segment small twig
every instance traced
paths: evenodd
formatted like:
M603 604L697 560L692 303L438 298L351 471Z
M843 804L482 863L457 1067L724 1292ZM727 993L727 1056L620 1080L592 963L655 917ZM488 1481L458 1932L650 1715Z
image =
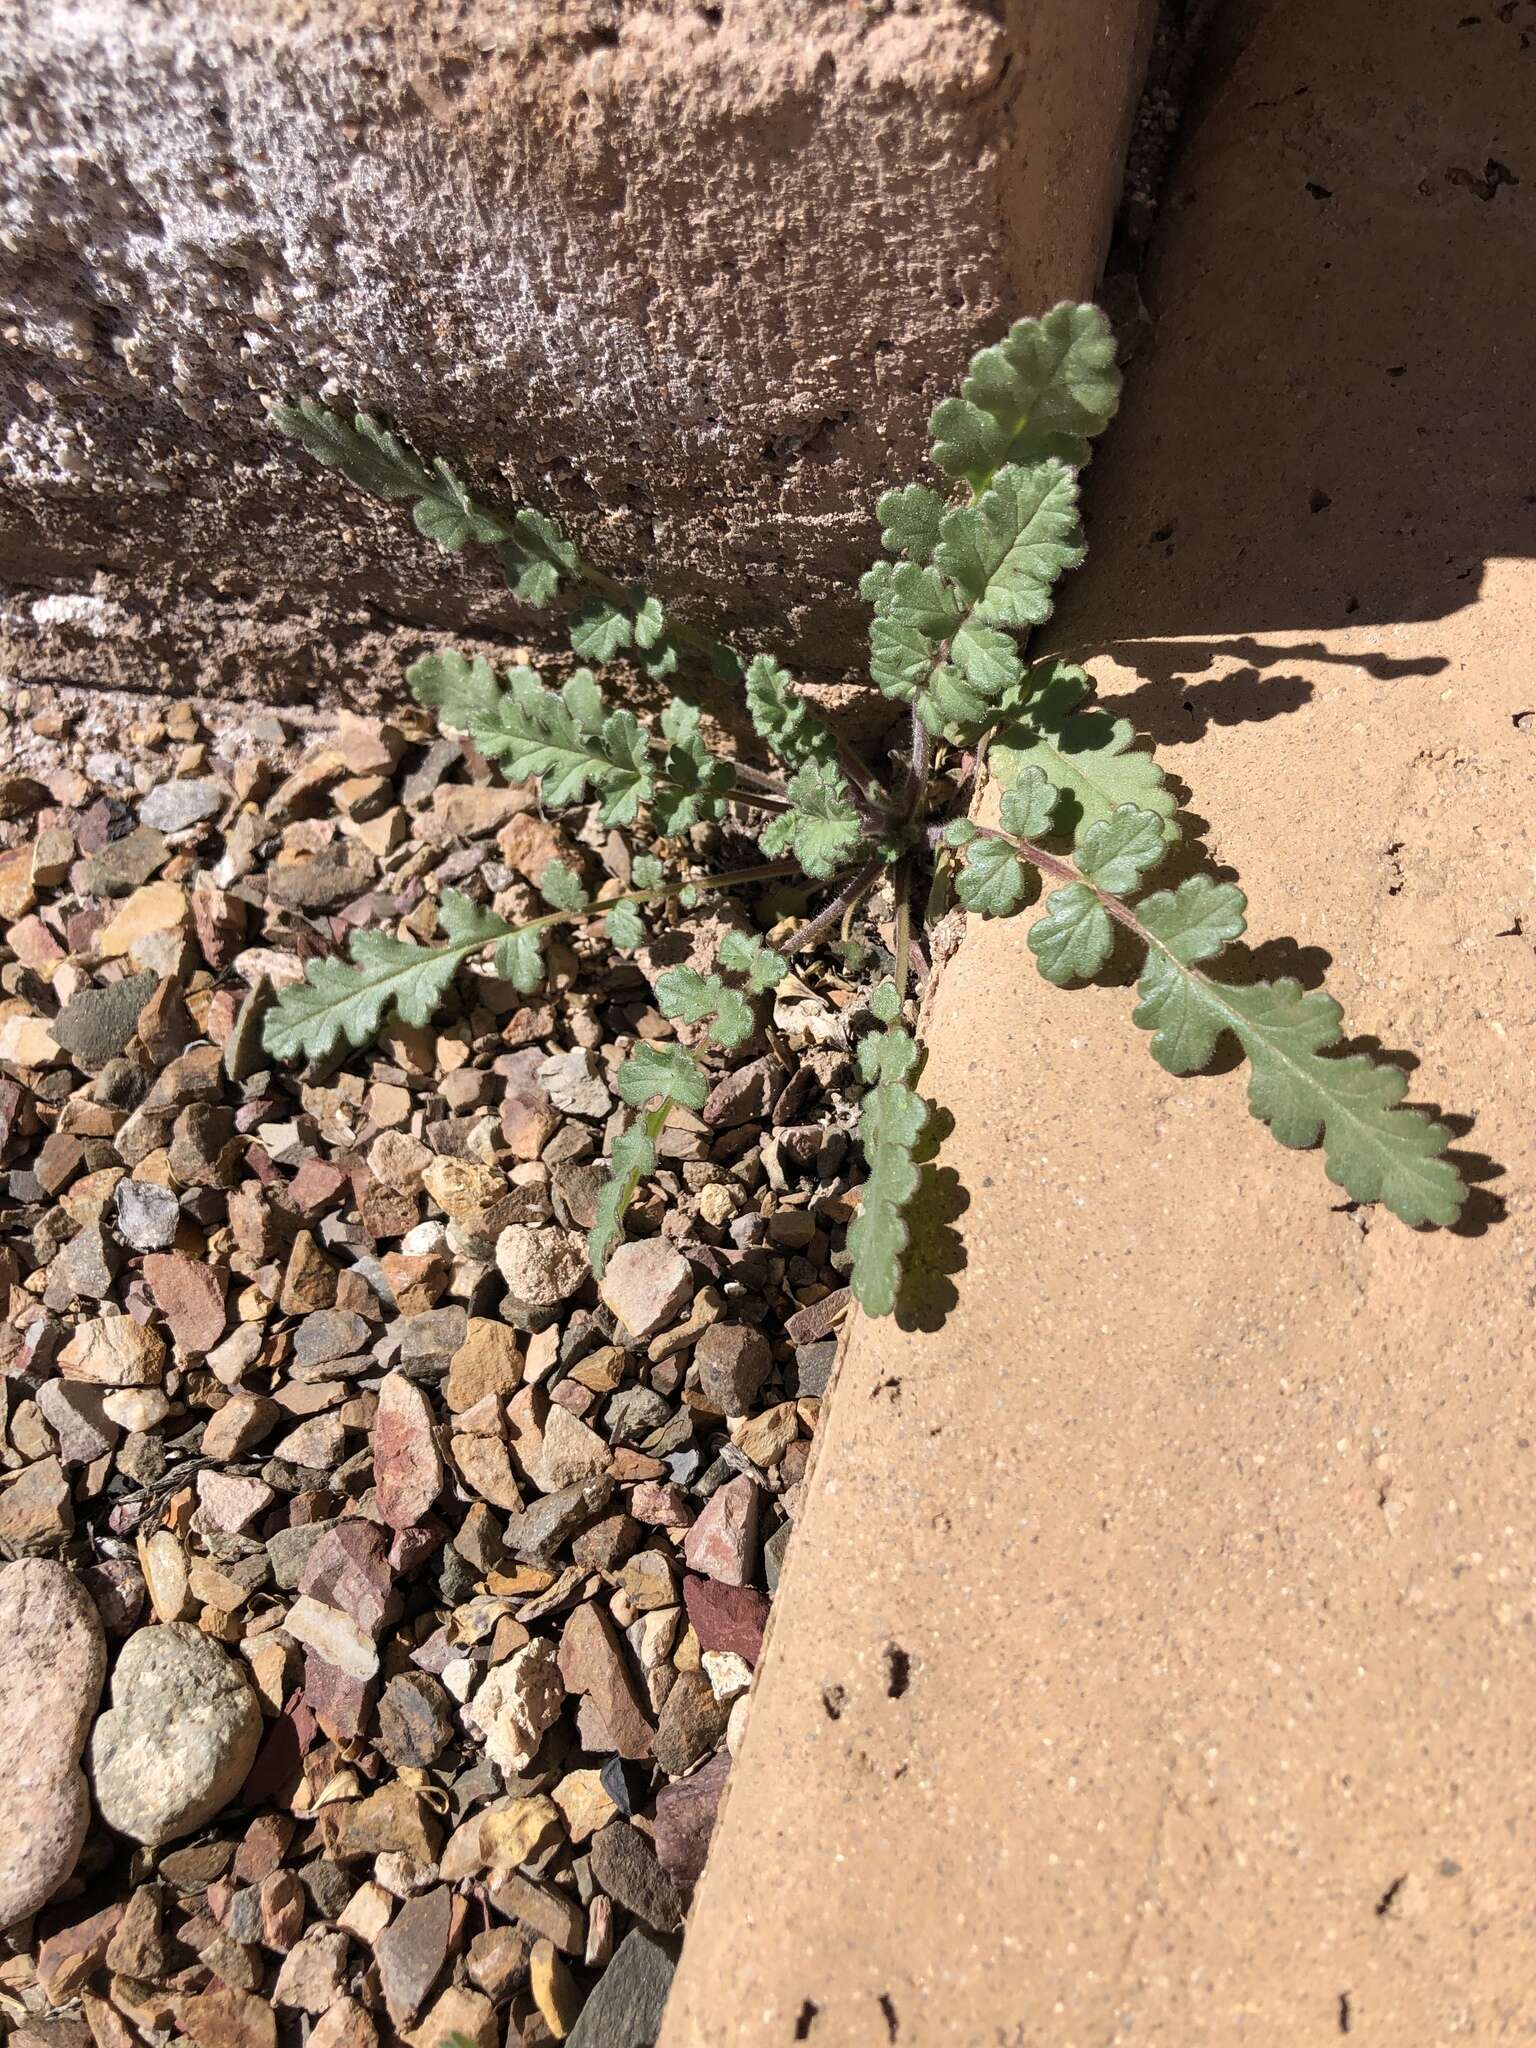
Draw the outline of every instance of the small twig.
M754 788L775 796L783 797L786 793L782 784L776 777L750 764L737 760L731 764L739 780Z
M912 923L910 893L910 862L903 860L893 880L896 903L895 942L895 979L898 996L904 1001L910 970L910 959L912 939Z
M719 794L725 802L761 811L782 814L793 808L786 798L762 791L735 786Z

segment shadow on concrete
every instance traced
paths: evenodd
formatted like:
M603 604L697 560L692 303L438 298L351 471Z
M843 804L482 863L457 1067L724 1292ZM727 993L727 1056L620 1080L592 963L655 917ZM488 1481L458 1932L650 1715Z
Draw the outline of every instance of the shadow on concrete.
M1403 11L1386 37L1363 2L1342 1L1355 23L1312 39L1287 30L1297 72L1287 93L1245 104L1243 54L1285 10L1266 0L1234 0L1220 13L1185 112L1184 133L1164 203L1164 225L1140 281L1156 375L1144 390L1133 362L1111 462L1085 475L1085 529L1111 531L1117 581L1108 603L1091 570L1067 587L1048 644L1067 660L1106 654L1142 679L1097 701L1163 748L1198 741L1213 728L1305 713L1318 687L1293 665L1417 691L1451 669L1423 631L1477 601L1490 559L1536 555L1536 468L1529 435L1513 430L1522 394L1536 387L1536 322L1530 318L1529 282L1536 225L1536 152L1529 112L1536 64L1536 6L1464 14L1420 4ZM1308 990L1320 988L1331 957L1320 947L1277 937L1224 953L1218 977L1240 983L1291 976ZM1184 319L1213 246L1229 247L1234 214L1249 224L1244 268L1218 331ZM1449 1153L1471 1190L1455 1233L1478 1236L1504 1217L1498 1161L1460 1146ZM1197 870L1241 880L1210 857L1192 787L1173 776L1184 840L1155 880L1170 887ZM1122 931L1100 980L1130 989L1141 967L1141 948ZM1414 1073L1417 1057L1356 1037L1339 1044ZM1466 1138L1476 1118L1413 1097L1406 1099ZM1182 387L1172 423L1150 409L1175 373ZM1243 1066L1239 1048L1224 1039L1207 1075ZM1374 108L1403 105L1386 151ZM1429 76L1443 81L1430 116L1420 90ZM1392 652L1390 635L1412 626L1411 651ZM1199 224L1203 209L1218 224L1208 241Z
M1394 11L1389 34L1365 0L1317 9L1316 33L1295 34L1292 0L1229 0L1217 10L1192 82L1157 232L1139 280L1149 339L1131 365L1112 467L1085 477L1086 526L1129 524L1139 573L1125 579L1125 635L1108 649L1147 680L1117 704L1159 739L1183 738L1181 693L1216 720L1227 689L1247 700L1241 716L1272 716L1297 679L1266 673L1289 659L1334 663L1411 685L1444 669L1445 660L1340 651L1308 637L1324 631L1435 621L1476 601L1490 558L1536 556L1536 478L1519 396L1536 386L1536 322L1530 318L1531 253L1536 226L1536 126L1531 122L1536 13L1527 3L1460 9L1418 4ZM1216 331L1184 314L1202 288L1212 247L1231 248L1233 218L1244 221L1243 260ZM1176 446L1139 409L1142 360L1156 355L1164 390L1172 352L1191 400L1179 404ZM1294 52L1289 89L1254 100L1247 77L1281 41ZM1247 661L1258 674L1224 678L1195 694L1188 684L1221 656ZM1380 106L1401 107L1384 148ZM1291 646L1257 640L1295 634Z
M963 1239L955 1226L972 1201L954 1168L934 1164L944 1142L954 1130L954 1117L948 1109L934 1102L915 1155L924 1166L917 1193L904 1214L910 1234L894 1313L899 1329L938 1331L957 1304L959 1296L954 1277L968 1264Z

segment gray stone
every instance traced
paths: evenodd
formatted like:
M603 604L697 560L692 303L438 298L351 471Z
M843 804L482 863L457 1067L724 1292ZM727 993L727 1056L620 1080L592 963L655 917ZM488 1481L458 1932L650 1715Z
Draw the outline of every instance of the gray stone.
M62 1563L30 1559L0 1567L0 1806L0 1929L36 1911L71 1876L88 1830L91 1806L79 1759L106 1670L106 1651L98 1612L84 1588Z
M762 1057L734 1070L723 1077L707 1099L702 1112L703 1121L714 1128L733 1128L747 1122L764 1120L768 1115L779 1086L780 1071L771 1059Z
M306 860L275 863L266 873L265 884L270 897L284 908L308 910L327 908L344 903L364 893L377 877L377 861L364 847L352 840L338 840Z
M161 783L146 796L140 806L139 816L142 824L168 834L173 834L217 815L229 795L220 783L210 779L197 780L177 779Z
M647 1386L632 1386L620 1390L612 1396L604 1412L603 1422L604 1434L615 1444L635 1444L652 1432L665 1426L672 1418L672 1407L663 1397Z
M645 1928L633 1928L619 1946L591 1994L567 2040L569 2048L650 2048L659 2034L676 1964L675 1949Z
M662 1934L675 1931L682 1923L682 1902L674 1882L660 1866L648 1838L626 1820L613 1821L592 1837L589 1847L592 1874L603 1891L619 1905Z
M149 880L167 861L169 850L163 835L147 826L142 826L109 843L88 858L74 871L80 893L85 896L114 898L128 895Z
M543 1061L537 1070L537 1078L555 1108L566 1114L592 1119L607 1118L613 1107L613 1097L602 1075L602 1066L593 1052L583 1047L555 1054Z
M98 1809L107 1826L143 1844L158 1845L189 1833L210 1820L234 1798L254 1762L263 1723L257 1697L241 1666L208 1636L182 1622L143 1629L124 1645L111 1679L111 1707L98 1720L89 1740L88 1764Z
M143 1252L165 1250L173 1244L180 1217L180 1205L174 1190L152 1182L125 1179L118 1184L113 1198L118 1233L130 1248Z
M111 1294L115 1277L122 1261L121 1251L99 1224L89 1224L77 1233L56 1255L50 1267L45 1299L50 1307L65 1308L74 1300L103 1301Z
M680 1671L660 1711L652 1750L656 1764L670 1778L680 1778L721 1743L729 1716L729 1705L718 1699L703 1671Z
M700 1391L711 1404L732 1416L748 1413L772 1371L772 1353L768 1342L761 1332L746 1325L721 1323L708 1327L697 1341L694 1353Z
M453 1896L448 1886L441 1886L406 1900L374 1945L380 1983L391 2022L397 2029L410 2025L446 1961L452 1918Z
M107 986L87 988L71 1000L49 1026L56 1041L85 1072L96 1073L124 1049L133 1035L140 1015L159 983L153 971L129 976Z
M830 1338L814 1343L801 1345L796 1348L794 1368L789 1376L789 1391L795 1398L819 1398L825 1394L837 1357L837 1339Z
M568 1538L605 1507L613 1491L613 1480L606 1475L566 1487L537 1500L522 1513L509 1516L506 1533L506 1547L521 1561L547 1564Z
M762 1558L764 1579L770 1595L776 1593L783 1567L783 1563L793 1534L793 1523L786 1521L780 1525L762 1546Z
M38 1408L58 1440L58 1455L63 1466L88 1465L114 1448L120 1436L120 1426L104 1413L105 1389L78 1382L56 1379L43 1383L36 1396Z
M370 1340L370 1327L364 1318L352 1311L336 1310L318 1310L304 1317L294 1333L294 1354L298 1363L307 1366L319 1365L360 1353Z

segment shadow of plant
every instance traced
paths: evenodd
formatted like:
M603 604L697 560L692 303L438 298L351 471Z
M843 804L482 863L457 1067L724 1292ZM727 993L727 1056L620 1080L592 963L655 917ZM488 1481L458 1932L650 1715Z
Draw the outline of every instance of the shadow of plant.
M913 1157L923 1166L918 1191L904 1213L910 1235L895 1310L896 1325L904 1331L937 1332L958 1303L958 1290L952 1277L966 1268L967 1256L961 1235L954 1227L972 1201L954 1168L936 1165L938 1152L954 1130L954 1117L948 1109L930 1101L930 1115Z

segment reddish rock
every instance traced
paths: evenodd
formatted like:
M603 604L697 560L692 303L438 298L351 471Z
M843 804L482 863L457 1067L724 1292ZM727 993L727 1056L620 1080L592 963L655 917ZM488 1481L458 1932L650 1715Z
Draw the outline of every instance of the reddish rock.
M61 2006L77 1995L104 1962L107 1949L124 1916L124 1905L115 1904L49 1936L37 1950L36 1972L52 2003Z
M264 1998L234 1988L218 1984L179 2003L178 2015L182 2029L199 2048L276 2048L277 2034L275 2011Z
M730 1586L708 1579L690 1575L684 1579L684 1600L687 1613L702 1648L739 1654L750 1666L757 1664L770 1605L766 1595L750 1588Z
M398 2030L409 2025L425 2000L446 1961L452 1918L452 1893L446 1885L406 1900L374 1946L384 2000L392 2023Z
M722 1750L693 1775L661 1786L655 1800L655 1849L661 1868L681 1882L692 1884L704 1868L722 1793L732 1763L729 1752Z
M595 1708L614 1748L626 1759L638 1760L650 1756L654 1732L642 1705L625 1658L605 1615L594 1602L584 1602L569 1615L562 1632L558 1661L567 1692L586 1696Z
M355 1517L326 1530L316 1541L300 1574L297 1591L347 1615L369 1634L374 1636L400 1612L389 1555L389 1535L378 1523Z
M729 1586L743 1586L750 1580L757 1556L758 1488L750 1478L741 1474L716 1490L705 1505L682 1544L684 1560L692 1570Z
M442 1481L442 1466L434 1435L432 1409L421 1389L402 1372L391 1372L380 1385L372 1439L375 1484L379 1511L393 1529L405 1529L420 1522L436 1500Z

